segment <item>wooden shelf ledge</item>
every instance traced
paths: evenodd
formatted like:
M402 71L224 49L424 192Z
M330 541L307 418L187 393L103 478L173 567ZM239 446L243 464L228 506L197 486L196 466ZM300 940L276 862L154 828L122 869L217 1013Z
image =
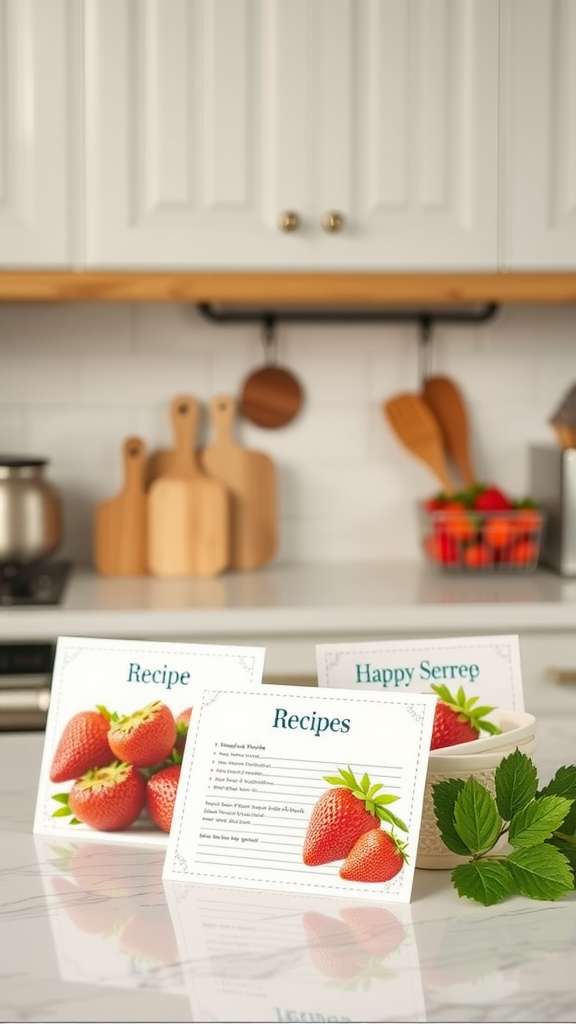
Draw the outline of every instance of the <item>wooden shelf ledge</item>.
M576 272L522 273L406 273L224 272L62 271L0 271L0 302L143 302L261 304L355 306L426 303L455 305L484 303L521 304L576 303Z

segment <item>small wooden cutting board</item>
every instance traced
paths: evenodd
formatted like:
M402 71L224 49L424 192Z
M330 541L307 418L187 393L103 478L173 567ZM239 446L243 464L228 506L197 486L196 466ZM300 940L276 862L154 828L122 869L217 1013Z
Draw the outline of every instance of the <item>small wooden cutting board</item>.
M97 504L95 515L94 550L95 567L100 574L113 576L145 575L148 569L147 552L147 501L144 482L146 459L145 443L138 437L128 437L123 444L124 483L120 495Z
M203 576L208 577L217 575L228 567L230 518L228 493L222 483L205 475L198 466L195 445L199 416L199 405L189 394L175 397L171 404L171 411L175 442L175 449L168 466L150 485L148 493L148 558L150 573L164 577Z
M209 405L215 434L214 442L200 453L201 464L207 473L226 487L231 499L230 568L237 570L250 570L263 565L274 556L278 545L278 508L276 470L272 461L265 453L243 449L233 438L233 425L237 410L236 401L231 396L223 394L214 397Z

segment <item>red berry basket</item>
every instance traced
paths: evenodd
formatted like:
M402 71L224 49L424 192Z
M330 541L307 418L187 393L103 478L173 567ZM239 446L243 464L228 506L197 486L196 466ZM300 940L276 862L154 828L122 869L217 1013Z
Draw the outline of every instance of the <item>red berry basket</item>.
M422 548L428 560L444 571L468 572L472 573L493 572L525 573L534 571L538 564L544 524L544 515L540 509L524 507L506 510L486 511L470 508L430 508L428 502L419 506L422 531Z

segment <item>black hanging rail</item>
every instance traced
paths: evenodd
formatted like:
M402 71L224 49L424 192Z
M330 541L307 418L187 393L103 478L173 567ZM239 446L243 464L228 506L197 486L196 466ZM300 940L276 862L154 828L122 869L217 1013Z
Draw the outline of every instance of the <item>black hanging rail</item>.
M348 310L264 310L226 309L210 303L202 303L197 306L200 313L211 322L223 325L255 322L261 324L266 334L273 333L276 326L280 321L298 323L415 323L419 325L421 340L426 341L430 338L434 326L438 323L452 323L481 324L493 318L500 307L495 303L483 304L479 308L463 309L408 309Z

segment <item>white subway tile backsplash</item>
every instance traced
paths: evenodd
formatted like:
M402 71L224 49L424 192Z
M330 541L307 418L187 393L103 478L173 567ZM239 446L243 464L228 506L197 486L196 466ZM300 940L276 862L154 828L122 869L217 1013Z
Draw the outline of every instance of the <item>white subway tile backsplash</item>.
M150 451L172 445L169 403L177 393L189 392L201 402L200 446L214 439L207 406L214 393L228 393L238 398L246 375L266 363L266 351L258 323L224 326L209 324L192 305L159 305L6 304L0 307L0 452L44 455L50 459L48 474L64 496L66 532L65 554L81 561L91 561L93 512L97 502L116 495L122 487L121 444L131 433L142 437ZM419 389L422 366L418 329L414 324L297 324L280 321L276 337L276 358L299 378L305 391L302 412L289 426L268 431L238 418L233 428L237 444L267 453L277 464L280 494L280 561L365 561L420 557L416 502L439 488L431 471L402 447L383 418L383 402L398 391ZM522 496L529 486L529 444L555 440L547 420L569 385L576 381L576 314L572 307L508 307L484 325L437 325L427 351L429 369L455 377L468 406L473 457L479 474Z

